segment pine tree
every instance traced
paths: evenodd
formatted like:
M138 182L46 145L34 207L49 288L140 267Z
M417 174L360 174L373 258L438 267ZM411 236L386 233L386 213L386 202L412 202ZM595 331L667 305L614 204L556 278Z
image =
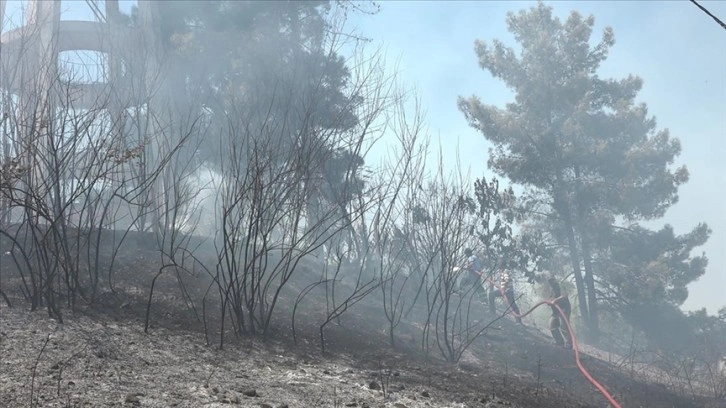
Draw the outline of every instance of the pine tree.
M659 218L678 199L677 188L689 179L686 166L673 169L671 165L680 152L680 141L670 136L667 129L657 130L656 119L648 115L646 104L636 104L635 99L643 84L639 77L631 75L620 80L599 78L597 71L615 42L611 28L605 29L599 42L593 47L590 43L595 18L572 12L564 22L553 16L552 8L540 3L530 9L508 14L507 25L519 46L517 51L494 39L490 44L477 40L474 46L481 68L502 80L515 92L515 101L502 108L485 104L477 97L459 98L458 104L471 126L480 131L493 145L488 163L495 172L528 189L532 196L544 197L543 203L555 220L557 232L568 248L570 261L576 284L580 312L593 338L598 334L598 295L593 257L617 221Z

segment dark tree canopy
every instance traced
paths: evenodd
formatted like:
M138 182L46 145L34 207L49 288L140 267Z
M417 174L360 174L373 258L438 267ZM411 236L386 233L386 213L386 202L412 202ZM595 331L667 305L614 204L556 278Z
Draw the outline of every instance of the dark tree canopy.
M240 114L233 106L246 106L253 111L249 120L274 120L285 125L291 138L300 132L309 133L316 129L348 129L356 124L355 109L359 100L345 91L352 77L345 60L331 42L331 1L281 2L231 1L209 1L205 2L159 2L162 21L162 37L165 47L174 59L179 71L177 79L179 89L193 87L191 94L217 115L228 113Z
M665 302L679 307L688 297L686 285L703 275L708 261L705 255L691 256L691 250L704 244L711 233L706 224L699 224L694 230L681 236L675 235L672 227L668 225L658 231L651 231L637 225L625 230L615 230L612 237L610 248L601 259L603 274L612 291L618 297L614 304L622 309L641 303L658 303Z

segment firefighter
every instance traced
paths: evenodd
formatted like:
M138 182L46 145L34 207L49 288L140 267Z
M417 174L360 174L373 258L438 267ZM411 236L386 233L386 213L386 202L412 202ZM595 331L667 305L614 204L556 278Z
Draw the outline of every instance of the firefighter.
M492 314L496 314L496 308L495 299L502 296L506 306L511 308L515 315L515 319L517 323L522 323L520 310L517 305L514 293L513 277L511 271L503 268L500 268L498 272L494 277L496 282L490 280L489 291L489 309Z
M464 270L465 274L461 281L460 286L462 292L466 293L473 288L475 294L480 294L483 290L481 279L482 273L482 267L479 258L475 255L471 249L467 248L464 251L467 258L465 263Z
M568 349L572 349L572 345L570 333L568 327L568 323L570 319L571 309L570 301L566 295L562 295L562 291L559 282L553 276L547 280L555 303L561 309L565 316L564 317L568 321L564 321L563 317L558 309L555 305L550 305L552 311L552 315L549 320L549 328L555 343L559 346L563 346Z

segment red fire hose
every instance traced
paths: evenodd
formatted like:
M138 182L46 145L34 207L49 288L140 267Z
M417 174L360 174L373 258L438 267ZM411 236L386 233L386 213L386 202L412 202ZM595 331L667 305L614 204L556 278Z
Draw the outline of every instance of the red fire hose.
M513 311L511 305L502 288L495 283L489 278L484 279L494 286L501 294L503 299L507 302L507 306L510 313L516 317L521 318L526 316L542 305L547 304L555 307L566 324L568 328L575 356L576 364L583 375L608 401L614 408L621 408L621 406L605 388L605 387L595 380L585 368L581 362L580 357L577 340L570 324L569 320L562 309L554 302L564 297L557 298L550 300L544 300L534 305L531 309L524 313L520 314Z

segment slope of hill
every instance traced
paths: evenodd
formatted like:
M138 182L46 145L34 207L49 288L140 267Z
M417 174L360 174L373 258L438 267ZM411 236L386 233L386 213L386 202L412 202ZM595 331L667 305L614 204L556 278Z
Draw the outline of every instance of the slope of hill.
M483 337L456 366L409 352L391 350L384 342L385 336L371 332L361 323L331 327L326 336L330 352L322 355L317 343L307 337L296 345L282 337L264 342L252 337L238 340L221 349L205 346L204 334L186 329L183 322L172 323L166 327L153 327L149 334L143 333L143 321L126 306L107 313L77 313L67 317L62 328L42 312L29 313L19 308L3 308L0 317L0 407L38 406L112 406L185 407L234 405L253 407L489 407L508 406L531 407L603 407L604 399L584 380L575 367L571 354L548 344L542 336L529 329L505 322L500 334ZM675 395L664 387L637 381L613 370L601 361L587 356L584 363L615 395L623 407L702 407L706 402L691 401Z
M115 292L103 292L94 308L78 307L75 312L66 312L63 326L49 318L45 311L29 312L19 293L8 292L17 285L5 267L1 278L14 306L0 305L0 407L74 407L89 406L200 407L215 406L273 407L608 407L605 398L583 376L576 366L572 352L553 345L532 318L519 325L506 316L474 341L456 365L442 361L436 348L424 354L419 347L420 333L415 325L406 324L396 334L398 347L391 348L376 296L355 305L324 329L326 352L320 352L320 313L326 306L312 299L297 312L296 337L292 338L289 317L275 321L267 337L236 337L228 331L223 349L220 349L218 326L207 329L186 306L178 294L175 275L163 275L155 290L149 333L143 332L149 284L157 269L153 251L126 251L117 260ZM582 363L623 407L726 407L723 401L713 401L694 392L687 396L643 376L643 369L629 373L610 362L607 353L582 345Z

